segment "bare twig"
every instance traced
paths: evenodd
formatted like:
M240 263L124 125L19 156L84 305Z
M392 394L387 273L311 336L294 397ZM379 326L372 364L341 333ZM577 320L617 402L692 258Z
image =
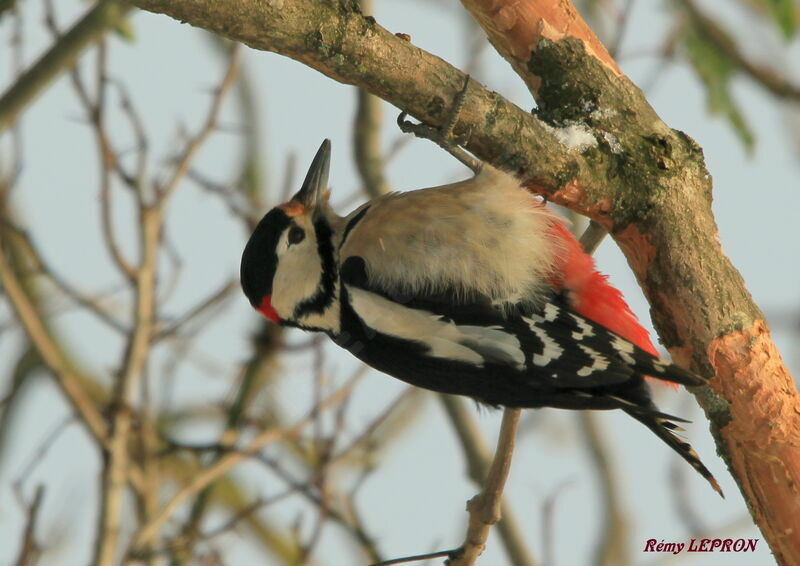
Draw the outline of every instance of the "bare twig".
M787 77L770 67L754 62L744 54L736 42L725 30L703 12L694 0L678 0L679 4L683 5L694 21L701 29L705 37L710 41L748 76L777 97L790 99L795 101L800 100L800 85L793 84Z
M71 74L72 83L79 100L87 113L93 127L98 148L100 172L101 225L104 244L114 264L131 284L135 277L134 268L122 252L117 238L112 219L112 170L129 186L136 187L131 175L125 170L117 157L105 128L104 116L105 110L105 90L107 79L105 70L107 65L107 51L105 43L101 41L98 48L97 71L97 85L98 93L93 101L76 67ZM57 37L59 33L56 25L51 2L46 2L47 22L52 34Z
M112 424L107 446L102 477L100 507L94 559L96 566L111 566L116 563L121 526L124 490L126 486L129 466L129 444L133 419L132 401L146 367L156 316L156 277L162 230L162 210L141 205L140 199L139 216L139 244L141 256L138 264L131 273L135 296L133 308L133 327L129 334L122 365L119 371L112 400ZM103 129L103 113L106 87L105 74L105 48L101 42L99 53L95 123L100 134Z
M80 291L54 269L45 259L43 255L36 246L28 233L12 223L10 218L0 218L0 222L16 236L20 245L24 247L32 262L41 273L51 281L56 288L64 294L67 298L96 315L99 319L118 332L123 333L127 331L125 325L106 309L99 304L100 296L92 297ZM115 292L110 289L109 294Z
M17 559L15 563L18 566L34 566L38 560L41 550L35 539L36 522L44 495L44 487L40 485L36 489L34 497L27 510L27 518L26 525Z
M158 187L156 204L159 208L164 206L169 196L175 189L178 184L185 176L192 162L198 151L210 134L216 130L223 100L234 84L237 75L240 58L240 50L235 42L231 47L231 54L225 76L217 88L205 122L198 133L185 145L181 155L177 160L172 172L168 179L162 186Z
M374 540L368 534L356 511L352 501L346 502L347 508L343 511L333 507L329 507L328 512L329 517L348 532L357 542L370 559L379 562L381 558ZM311 503L318 506L322 504L321 499L312 483L303 483L296 481L278 461L258 455L258 460L284 481L289 486L299 491Z
M628 27L628 24L635 0L624 0L624 4L621 8L617 8L617 18L615 34L613 39L608 46L608 50L611 57L616 59L621 45Z
M279 440L290 439L298 435L314 418L316 412L343 401L355 382L354 378L324 400L303 418L291 427L270 429L256 436L244 449L228 452L213 464L195 475L190 482L181 488L162 508L158 515L147 524L142 526L134 538L131 547L133 552L137 552L154 538L163 524L168 520L177 508L192 496L198 493L215 480L225 474L242 461L254 455L266 446Z
M502 494L511 464L516 432L519 421L521 409L504 409L500 433L494 459L491 466L482 492L468 502L467 507L470 516L468 529L464 544L452 557L448 563L452 566L472 566L483 551L491 528L500 518Z
M615 476L610 456L601 434L596 414L591 411L580 411L578 416L582 431L600 483L600 492L603 502L603 507L599 523L603 527L597 541L593 560L594 566L623 566L629 563L629 558L626 551L626 546L628 531L619 491L619 484Z
M5 253L0 253L0 276L6 296L9 300L16 315L31 341L39 353L44 363L56 379L57 383L94 439L104 444L107 433L107 427L103 417L81 384L81 380L75 372L50 334L30 297L21 284L8 261ZM5 236L0 230L0 243L4 244Z
M491 455L476 423L462 399L451 395L440 395L439 397L455 429L466 458L469 477L479 486L487 478ZM516 566L535 566L536 562L527 547L520 523L516 518L507 502L502 501L501 512L502 517L497 527L502 543L510 561Z
M370 566L387 566L421 561L439 557L449 557L458 552L460 549L452 549L450 550L438 551L430 553L421 554L391 559L371 564Z
M69 425L74 422L75 416L69 415L57 423L44 439L22 469L17 479L13 485L15 489L21 490L23 485L24 480L31 477L35 469L43 460L49 450L61 436L65 432L69 429Z
M558 497L565 488L571 485L572 480L566 480L555 487L548 495L542 505L542 561L546 566L550 566L558 563L555 559L555 538L554 519L555 505Z
M238 289L239 285L237 281L232 280L225 283L201 301L175 320L168 326L159 330L154 334L153 339L155 341L163 339L175 334L188 324L208 311L224 302L234 290Z
M96 5L76 24L65 34L21 77L0 98L0 132L11 125L17 118L20 112L48 85L63 71L71 66L86 46L97 39L109 28L117 25L123 21L132 6L115 0L103 0Z

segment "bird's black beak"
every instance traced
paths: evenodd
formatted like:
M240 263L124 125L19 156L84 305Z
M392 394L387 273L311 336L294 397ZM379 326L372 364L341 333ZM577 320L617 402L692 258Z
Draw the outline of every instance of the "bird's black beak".
M322 143L315 156L310 167L300 190L290 200L301 203L307 210L312 211L318 208L321 204L328 186L328 180L330 164L331 148L331 143L329 139L325 139Z

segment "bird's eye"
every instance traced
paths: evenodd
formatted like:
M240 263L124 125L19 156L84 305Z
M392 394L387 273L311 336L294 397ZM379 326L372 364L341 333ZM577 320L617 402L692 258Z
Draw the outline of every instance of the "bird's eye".
M297 226L291 226L288 236L288 241L290 245L299 243L303 241L305 237L305 233L303 229Z

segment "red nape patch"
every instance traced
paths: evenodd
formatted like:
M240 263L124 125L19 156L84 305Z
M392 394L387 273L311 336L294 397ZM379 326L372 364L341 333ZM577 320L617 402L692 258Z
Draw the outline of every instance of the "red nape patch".
M267 294L261 302L257 309L261 314L274 323L278 323L280 318L278 314L271 304L271 296Z

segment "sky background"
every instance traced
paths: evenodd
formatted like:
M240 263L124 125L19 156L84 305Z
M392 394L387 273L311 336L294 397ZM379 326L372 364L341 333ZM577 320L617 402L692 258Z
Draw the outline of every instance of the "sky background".
M749 157L724 120L708 115L703 90L686 63L669 64L646 95L665 123L690 135L702 146L714 183L714 206L721 242L771 324L775 340L794 375L800 365L797 337L800 303L800 242L794 225L800 206L797 138L792 138L788 111L757 86L740 78L732 86L758 139ZM109 290L120 284L100 240L96 149L69 81L64 76L26 111L21 125L26 158L13 202L55 270L86 290ZM358 496L363 514L384 555L393 557L459 545L465 525L464 503L476 490L466 477L462 452L437 401L425 394L425 407ZM41 532L57 534L66 526L59 548L43 564L85 564L89 560L96 507L97 455L77 425L70 424L31 474L25 469L42 440L63 424L70 411L44 374L14 424L16 432L0 459L0 566L12 563L23 522L11 485L24 475L23 492L29 497L39 482L48 485ZM276 205L288 153L298 157L297 185L323 137L334 142L330 179L334 205L343 215L363 200L349 149L356 92L280 55L245 50L246 68L258 86L260 110L258 125L266 141L262 158L272 191L268 206ZM542 509L554 495L552 566L586 564L599 529L600 502L574 414L547 410L526 415L506 492L536 555L542 557ZM196 129L210 101L210 92L225 70L206 33L162 16L138 12L131 18L134 40L110 39L111 75L125 82L145 118L154 155L168 155L177 145L180 124ZM635 520L630 546L634 565L660 564L765 566L774 563L755 526L726 532L724 536L760 538L756 555L685 555L669 558L641 553L647 539L685 542L687 537L665 485L674 454L643 427L623 414L603 413L599 424L614 443L615 464L625 487L624 505ZM239 258L247 235L216 198L186 182L169 206L168 235L184 262L166 311L177 314L238 273ZM174 398L186 406L220 403L231 392L231 368L248 357L248 336L259 320L238 293L220 320L203 332L197 345L208 364L182 368L172 383ZM414 44L461 68L466 62L469 39L458 2L377 1L376 21L391 31L410 34ZM728 496L723 501L687 466L687 482L703 520L709 527L722 527L746 513L744 503L716 451L703 416L689 393L658 390L656 399L664 411L694 419L687 435ZM648 84L656 60L652 55L669 22L669 10L662 2L637 2L618 59L624 72L637 84ZM468 176L468 171L430 142L412 140L388 166L390 185L400 190L433 186ZM86 315L68 308L55 322L87 365L107 375L120 356L121 340ZM286 373L274 392L275 399L289 415L302 416L310 402L310 355L287 355L281 360ZM400 383L373 370L358 387L352 409L352 428L363 426L404 388ZM526 109L534 106L523 84L492 49L486 49L474 78ZM598 266L620 287L640 319L650 328L648 307L623 257L610 239L596 252ZM201 153L200 170L223 183L231 179L242 139L231 129L216 135ZM755 57L771 54L778 43L771 29L752 24L721 0L705 3L737 30L752 33ZM51 42L43 26L40 2L23 3L26 64ZM336 528L324 533L321 564L351 564L353 559ZM258 563L257 549L233 533L221 543L231 564ZM350 356L331 347L325 353L332 381L341 383L357 366ZM236 470L254 497L275 491L251 463ZM0 375L5 376L21 341L19 332L0 333ZM125 248L133 250L130 209L122 198L114 217ZM10 26L7 19L0 23L3 45L0 84L10 83ZM385 104L384 149L402 136L393 124L397 109ZM475 411L488 440L496 438L500 412ZM185 428L183 440L213 441L219 429L201 425ZM784 60L771 60L800 78L800 48L796 40ZM65 26L87 7L84 2L58 2L60 20ZM499 541L493 537L480 564L506 564ZM270 513L288 523L304 508L290 500ZM236 115L230 102L223 113L223 122L235 127ZM305 341L298 331L289 331L288 342Z

